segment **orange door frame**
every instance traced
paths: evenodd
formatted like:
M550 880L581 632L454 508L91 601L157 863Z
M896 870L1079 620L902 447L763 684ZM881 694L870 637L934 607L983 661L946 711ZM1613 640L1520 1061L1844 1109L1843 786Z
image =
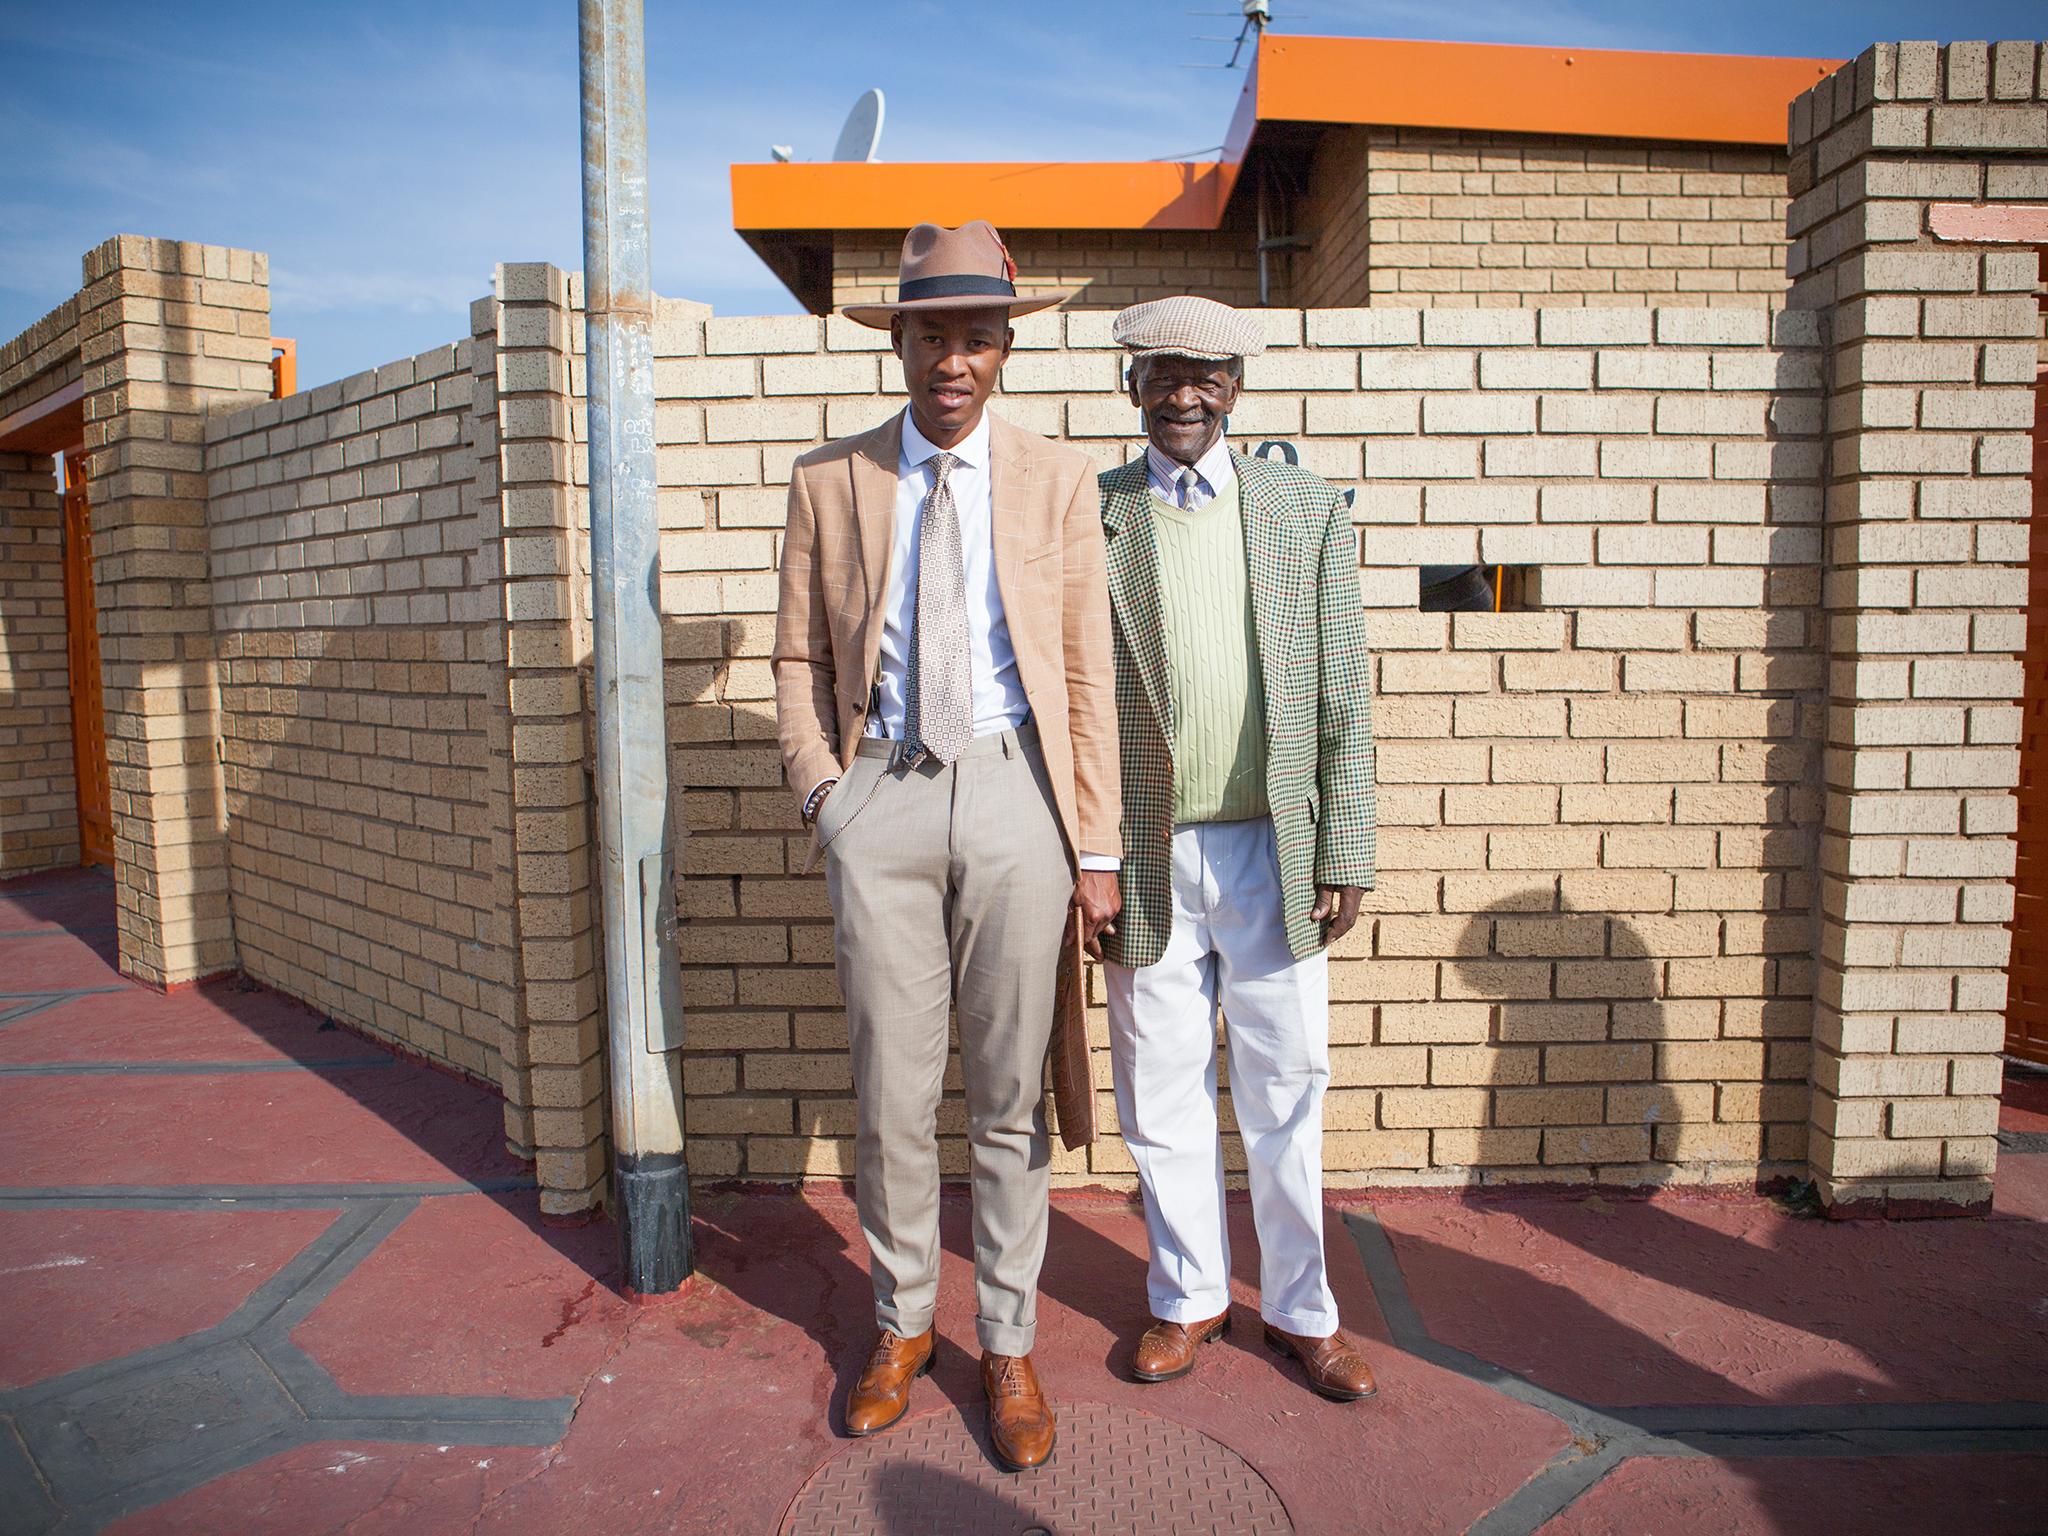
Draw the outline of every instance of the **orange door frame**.
M64 453L63 536L63 569L73 742L81 863L111 866L115 862L99 639L94 589L89 494L85 453L80 449Z

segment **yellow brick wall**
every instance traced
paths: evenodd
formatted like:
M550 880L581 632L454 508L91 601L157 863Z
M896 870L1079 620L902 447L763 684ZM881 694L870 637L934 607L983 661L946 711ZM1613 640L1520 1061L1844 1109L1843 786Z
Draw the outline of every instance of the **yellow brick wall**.
M1708 1179L1798 1166L1804 1155L1819 731L1819 357L1812 318L1735 310L1273 312L1265 317L1275 346L1251 365L1239 433L1293 440L1307 465L1357 493L1381 743L1382 875L1365 920L1337 951L1327 1166L1332 1183L1523 1178ZM659 364L665 493L706 497L708 518L664 534L663 607L676 616L670 729L689 833L681 858L691 1166L703 1176L773 1177L850 1172L854 1116L822 878L799 876L806 845L778 770L768 658L785 483L795 454L899 409L900 377L879 336L835 318L713 319ZM1028 316L995 409L1029 428L1079 443L1106 466L1134 452L1135 413L1118 396L1106 315ZM1417 565L1473 559L1529 565L1542 613L1450 616L1417 613ZM1062 1180L1128 1182L1131 1164L1112 1133L1088 1155L1055 1153ZM964 1170L962 1105L951 1090L941 1117L946 1169ZM1095 1018L1100 1111L1115 1127L1101 1014Z
M2026 611L2038 360L2037 251L1937 241L1930 233L1929 203L2039 202L2048 195L2048 80L2036 42L1879 44L1791 104L1791 303L1827 314L1835 338L1824 493L1829 534L1825 829L1820 844L1812 1166L1820 1190L1835 1210L1892 1212L1989 1205L1996 1157L2006 968L2013 944L2041 937L2011 930L2017 813L2021 727L2027 625L2048 617Z
M0 453L0 878L78 862L79 852L63 577L62 515L53 462L44 456Z
M122 235L86 254L78 310L108 753L121 969L155 985L178 984L226 972L236 965L222 799L217 653L210 609L206 436L216 417L271 393L268 258L248 250Z
M10 416L82 377L78 327L79 295L73 294L17 336L0 345L0 417Z
M1308 306L1520 307L1534 305L1763 305L1784 301L1785 152L1761 147L1680 145L1448 131L1355 128L1326 136L1295 224L1315 237L1314 247L1295 258L1291 302Z
M1370 302L1372 242L1371 223L1371 191L1368 157L1373 131L1363 126L1338 126L1327 129L1311 164L1306 186L1292 208L1292 222L1297 232L1312 244L1285 257L1283 267L1288 276L1287 302L1306 308L1361 306Z
M212 425L209 520L235 939L246 972L401 1047L501 1086L513 988L511 918L496 873L503 811L494 808L493 723L504 711L495 585L497 548L481 549L486 510L478 492L472 343L466 341L235 414Z

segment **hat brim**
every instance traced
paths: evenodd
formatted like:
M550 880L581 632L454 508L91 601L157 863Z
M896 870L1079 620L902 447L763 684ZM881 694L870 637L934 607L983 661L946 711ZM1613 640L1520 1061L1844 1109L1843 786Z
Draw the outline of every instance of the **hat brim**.
M846 318L867 327L887 330L894 315L943 310L980 309L1004 309L1013 317L1053 307L1074 296L1071 292L1010 297L969 295L945 296L902 302L852 304L844 306L838 312Z
M1220 362L1257 355L1256 351L1238 352L1200 349L1184 345L1164 345L1143 347L1125 347L1131 358L1148 357L1182 357L1200 361Z

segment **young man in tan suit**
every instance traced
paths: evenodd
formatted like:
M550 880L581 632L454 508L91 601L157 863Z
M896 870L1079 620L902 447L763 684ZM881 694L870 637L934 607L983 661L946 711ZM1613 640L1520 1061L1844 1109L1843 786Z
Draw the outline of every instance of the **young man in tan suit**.
M901 1418L915 1377L930 1368L939 1262L936 1115L947 1058L949 1010L957 1009L971 1151L979 1338L994 1449L1013 1470L1042 1464L1052 1452L1055 1423L1032 1366L1037 1281L1046 1240L1049 1150L1041 1095L1059 945L1070 906L1079 905L1090 944L1117 911L1120 799L1110 622L1094 469L1083 454L1015 428L984 410L1011 346L1010 316L1059 302L1059 297L1018 298L1006 249L987 223L951 230L921 224L905 237L897 302L847 306L847 318L890 331L909 395L907 409L878 428L806 453L792 471L774 657L780 743L788 779L825 863L858 1104L857 1203L871 1254L879 1338L845 1408L849 1433L870 1434Z

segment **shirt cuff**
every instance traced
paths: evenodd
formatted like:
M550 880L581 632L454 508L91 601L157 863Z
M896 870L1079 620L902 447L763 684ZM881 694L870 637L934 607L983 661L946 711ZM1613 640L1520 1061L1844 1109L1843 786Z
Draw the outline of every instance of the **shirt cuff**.
M1085 852L1079 855L1079 868L1083 871L1106 872L1120 872L1121 862L1119 857Z

